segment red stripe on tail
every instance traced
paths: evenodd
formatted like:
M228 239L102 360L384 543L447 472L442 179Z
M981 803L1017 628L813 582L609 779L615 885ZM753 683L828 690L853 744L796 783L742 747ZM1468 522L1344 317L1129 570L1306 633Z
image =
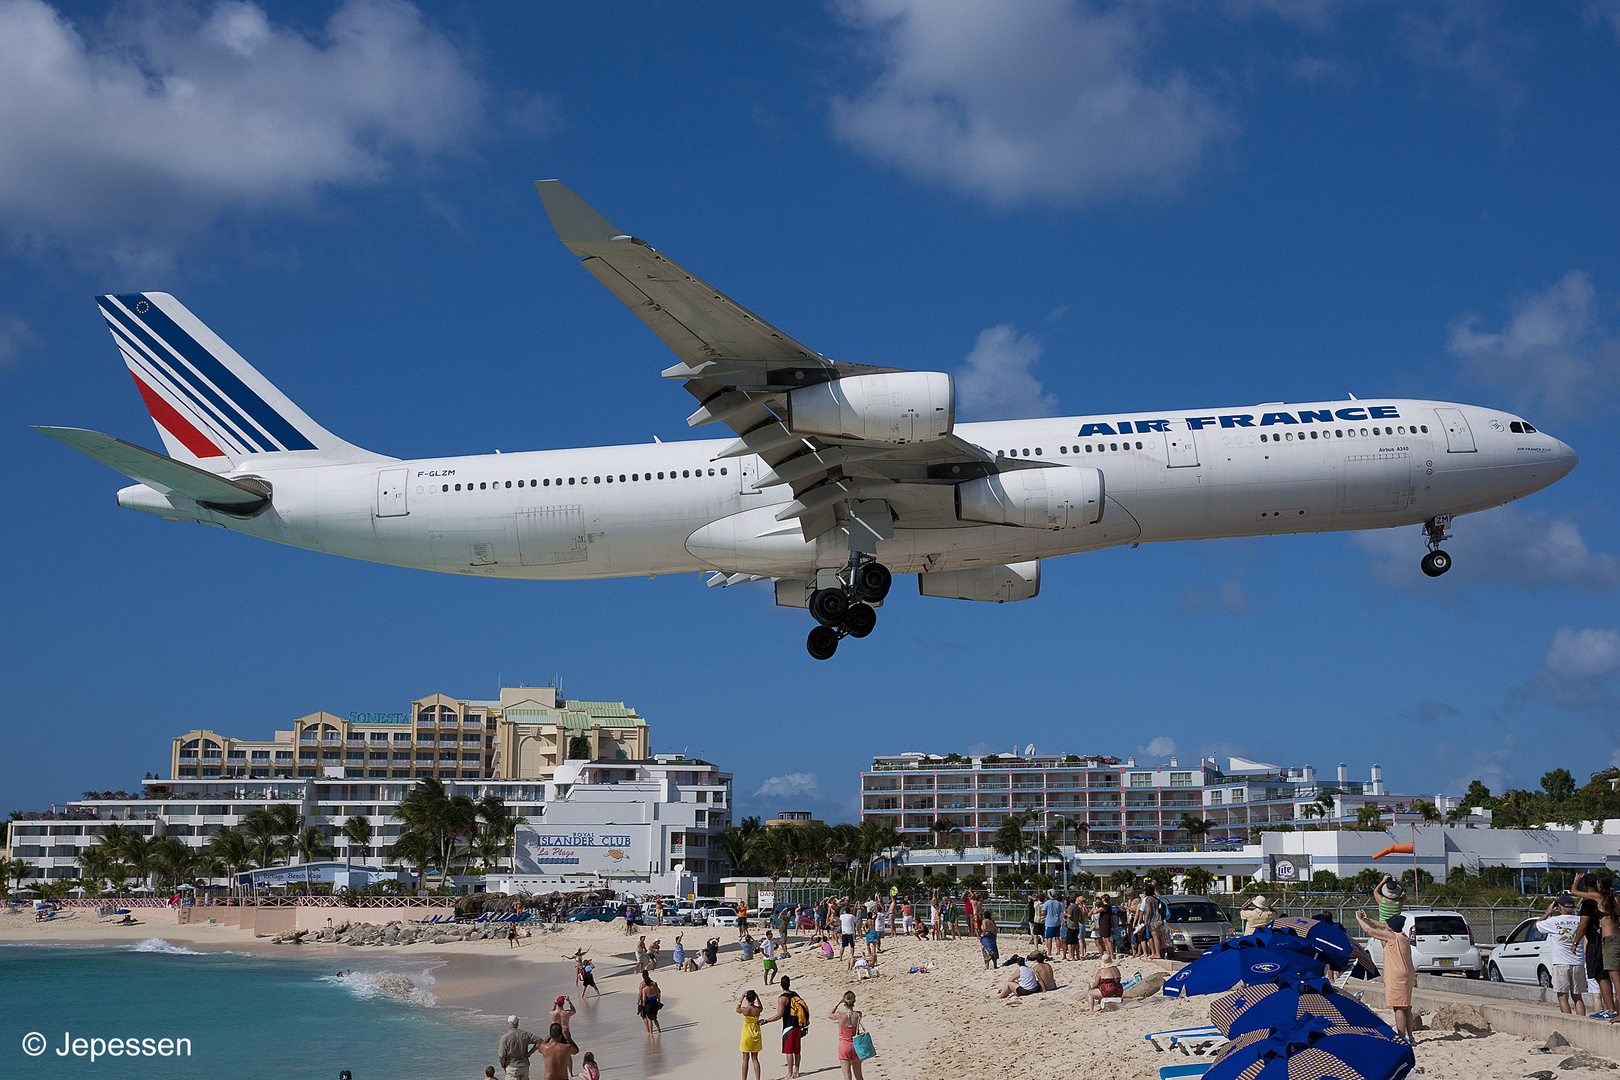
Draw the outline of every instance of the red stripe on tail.
M132 376L149 411L155 422L175 437L195 456L200 459L226 456L224 451L220 449L158 394L132 372Z

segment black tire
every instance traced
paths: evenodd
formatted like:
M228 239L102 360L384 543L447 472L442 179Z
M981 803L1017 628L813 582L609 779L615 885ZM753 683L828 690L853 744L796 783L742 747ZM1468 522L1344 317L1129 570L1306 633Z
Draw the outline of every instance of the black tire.
M872 603L881 602L888 594L892 585L892 573L881 564L876 562L863 565L854 575L854 588L861 598Z
M825 627L836 627L841 623L849 607L849 601L841 589L819 589L812 593L808 606L813 617Z
M807 648L811 656L818 660L828 660L836 653L839 637L838 633L830 627L818 625L810 631L807 641Z
M1488 967L1487 977L1490 982L1501 983L1505 981L1497 965L1493 963Z
M863 638L872 632L877 622L877 614L873 608L863 603L857 603L850 606L842 623L843 627L852 637Z
M1450 556L1442 550L1437 549L1425 555L1420 564L1423 571L1429 577L1439 577L1448 571L1451 566Z
M1537 981L1539 986L1545 989L1550 989L1552 986L1552 979L1549 971L1544 967L1538 967L1537 974Z

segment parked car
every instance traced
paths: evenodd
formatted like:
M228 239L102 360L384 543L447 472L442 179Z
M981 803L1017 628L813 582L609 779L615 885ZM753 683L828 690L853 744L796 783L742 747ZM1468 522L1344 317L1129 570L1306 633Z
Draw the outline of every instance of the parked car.
M701 925L705 921L699 916L698 907L682 904L676 908L672 914L666 917L666 921L678 925Z
M620 914L611 908L600 905L594 905L574 909L565 916L563 922L577 922L592 921L611 922Z
M1437 974L1460 971L1470 978L1479 978L1484 969L1482 959L1465 918L1459 912L1427 909L1407 909L1403 929L1411 946L1414 969L1418 972ZM1375 939L1370 939L1367 946L1375 962L1382 966L1382 944Z
M736 909L728 906L718 906L710 909L707 921L708 927L735 927L737 923L737 914Z
M1166 926L1171 942L1170 955L1201 955L1204 950L1238 935L1220 907L1207 897L1196 895L1176 894L1161 897L1166 909Z
M1510 934L1498 936L1498 943L1489 955L1487 975L1490 981L1538 984L1543 987L1552 987L1551 964L1542 956L1547 943L1546 937L1535 925L1542 915L1523 920Z

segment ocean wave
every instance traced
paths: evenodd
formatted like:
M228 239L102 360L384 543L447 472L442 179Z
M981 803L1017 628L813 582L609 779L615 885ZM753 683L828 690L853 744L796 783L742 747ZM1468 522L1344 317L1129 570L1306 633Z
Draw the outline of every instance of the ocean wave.
M151 937L127 947L127 951L142 953L156 953L176 955L205 955L205 953L174 945L159 937Z
M356 971L348 974L319 976L317 980L342 987L361 1000L384 997L426 1007L434 1006L438 998L426 988L434 980L424 973L413 977L396 971L367 972Z

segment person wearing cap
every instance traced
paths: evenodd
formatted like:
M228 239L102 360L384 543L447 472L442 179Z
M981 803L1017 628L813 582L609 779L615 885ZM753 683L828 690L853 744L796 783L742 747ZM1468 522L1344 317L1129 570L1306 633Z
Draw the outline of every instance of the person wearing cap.
M504 1072L506 1080L528 1080L530 1067L530 1057L541 1042L531 1033L520 1029L519 1017L512 1015L508 1017L508 1030L501 1038L498 1048L498 1061Z
M1393 916L1388 924L1370 921L1364 911L1358 910L1356 916L1362 930L1371 938L1376 938L1383 946L1383 974L1386 1003L1394 1015L1394 1027L1399 1037L1410 1044L1412 1038L1412 993L1415 980L1415 972L1411 951L1411 943L1403 932L1406 916L1398 914Z
M1375 889L1378 906L1378 920L1388 925L1391 917L1402 913L1403 907L1402 902L1405 890L1391 875L1386 873Z
M571 1017L578 1011L567 996L557 996L549 1015L551 1022L560 1024L566 1034L570 1034Z
M1584 942L1577 935L1581 920L1576 914L1576 899L1568 892L1562 892L1548 907L1544 918L1535 924L1535 928L1547 937L1543 955L1549 967L1553 990L1557 994L1560 1012L1586 1016L1583 994L1586 988L1587 976L1584 955Z
M1259 928L1272 922L1275 917L1271 903L1265 895L1258 895L1246 901L1239 912L1246 934L1252 934Z

